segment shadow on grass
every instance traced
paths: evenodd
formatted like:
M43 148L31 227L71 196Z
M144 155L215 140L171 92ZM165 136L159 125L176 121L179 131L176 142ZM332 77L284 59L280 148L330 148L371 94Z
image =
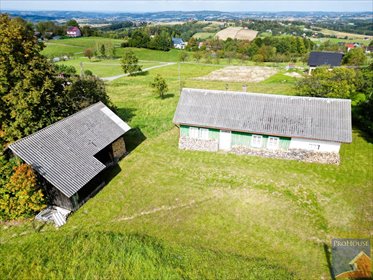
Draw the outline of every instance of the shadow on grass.
M118 115L122 120L126 122L130 122L133 117L137 115L135 113L136 109L134 108L117 108L116 111Z
M144 141L146 140L146 136L142 133L141 129L137 127L136 127L134 128L133 128L126 133L124 135L124 139L126 146L127 151L130 152L132 151Z
M172 98L176 95L172 94L167 94L163 95L163 98L161 99L165 99Z
M329 247L325 242L323 245L323 247L324 251L326 260L328 267L331 279L334 280L335 280L335 278L331 262L331 256L330 252Z
M150 73L147 71L143 71L139 72L130 74L131 77L142 76L146 76Z
M362 130L356 126L353 127L354 132L355 132L361 137L365 140L370 143L373 143L373 136L367 133L366 131Z

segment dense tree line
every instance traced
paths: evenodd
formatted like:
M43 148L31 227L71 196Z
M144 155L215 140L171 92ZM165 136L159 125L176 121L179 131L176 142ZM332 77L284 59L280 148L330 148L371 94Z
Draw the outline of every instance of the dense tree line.
M146 48L158 50L169 51L172 47L172 39L170 34L163 30L159 34L151 35L149 34L148 30L144 29L134 29L129 35L129 39L123 43L122 42L122 47L127 47Z
M44 201L41 189L41 185L32 169L24 165L18 160L9 156L9 154L4 152L9 144L78 111L95 102L102 101L110 107L113 107L105 91L103 82L93 77L80 77L71 73L70 77L61 78L58 74L57 68L39 53L43 47L35 38L33 27L19 18L11 19L3 13L0 18L0 143L0 221L30 215L41 208Z
M285 62L300 59L305 60L306 54L310 52L314 46L313 42L310 40L302 37L288 36L271 36L273 37L257 38L251 42L239 40L234 40L229 38L225 41L217 39L211 39L204 42L202 47L199 47L196 39L191 38L188 43L187 50L205 53L201 56L206 56L206 53L213 58L228 58L228 60L235 59L247 60L248 59L258 62Z

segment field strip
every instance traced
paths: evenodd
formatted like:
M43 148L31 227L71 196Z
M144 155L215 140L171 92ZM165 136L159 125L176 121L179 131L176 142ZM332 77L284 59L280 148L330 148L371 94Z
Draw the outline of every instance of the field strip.
M131 216L123 217L113 220L116 221L126 221L135 219L140 217L149 215L157 213L163 211L169 211L177 209L193 207L191 206L196 205L203 203L212 199L216 197L217 196L213 196L208 198L196 201L197 200L191 200L190 202L182 204L179 204L167 206L163 205L160 207L154 208L150 210L146 211L142 211L138 213Z
M159 68L176 64L175 62L170 62L162 65L158 65L146 68L145 67L142 71L134 73L134 74L144 72L153 69ZM112 81L119 78L129 76L129 73L125 74L123 74L109 77L101 78L102 80L107 81Z
M80 48L84 48L84 47L73 45L66 44L56 43L51 43L47 42L49 43L45 43L45 45L49 45L64 46L69 47Z

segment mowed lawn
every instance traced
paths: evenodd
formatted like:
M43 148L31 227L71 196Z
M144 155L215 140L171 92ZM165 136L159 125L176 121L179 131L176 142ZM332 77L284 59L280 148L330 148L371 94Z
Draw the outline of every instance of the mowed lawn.
M354 130L353 143L342 145L340 166L315 164L222 153L183 151L178 150L178 131L171 122L177 104L180 86L225 89L226 82L199 81L194 79L223 67L218 65L206 66L182 63L179 71L178 64L152 70L144 76L125 77L107 84L107 91L118 108L118 114L134 128L125 135L128 148L133 151L111 173L112 179L104 189L71 216L67 225L56 231L51 225L41 228L39 224L2 225L0 255L2 262L0 274L9 279L35 278L40 279L61 278L90 279L100 278L161 279L330 279L327 251L332 238L368 238L371 233L371 226L373 175L371 171L373 144L365 139L358 130ZM285 78L280 73L263 82L248 84L248 91L284 94L294 94L294 80ZM162 74L169 86L169 91L163 101L153 93L150 84L156 74ZM229 83L229 89L240 90L243 84Z

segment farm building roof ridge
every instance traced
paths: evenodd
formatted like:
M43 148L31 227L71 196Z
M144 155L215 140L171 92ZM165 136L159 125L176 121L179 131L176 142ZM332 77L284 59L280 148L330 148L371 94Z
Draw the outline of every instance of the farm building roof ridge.
M70 197L86 184L100 172L107 167L93 156L131 128L100 101L66 118L36 132L11 144L9 148L18 156L33 167L36 171L68 197Z
M351 100L345 99L306 97L227 91L197 89L183 88L173 121L178 124L192 125L252 133L304 138L348 143L352 141L351 114Z

